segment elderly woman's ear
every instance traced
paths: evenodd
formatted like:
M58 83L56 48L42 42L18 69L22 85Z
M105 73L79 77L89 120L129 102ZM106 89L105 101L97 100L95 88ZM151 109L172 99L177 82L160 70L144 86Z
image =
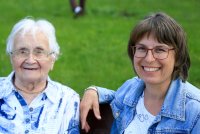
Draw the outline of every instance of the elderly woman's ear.
M49 70L53 70L54 65L55 61L54 57L51 62L52 66L51 64L51 69Z

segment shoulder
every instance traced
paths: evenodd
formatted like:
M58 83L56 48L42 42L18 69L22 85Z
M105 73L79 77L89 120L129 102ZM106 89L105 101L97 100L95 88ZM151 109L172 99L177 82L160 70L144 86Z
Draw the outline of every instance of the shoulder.
M122 91L126 92L134 88L138 88L136 87L141 86L141 83L143 86L143 81L137 77L134 77L124 82L122 86L116 91L119 91L117 92Z
M0 90L0 94L1 94L7 89L8 83L9 82L7 82L5 77L0 77L0 88L1 86Z
M138 90L142 89L143 92L144 84L143 80L142 80L137 77L133 77L133 78L128 80L117 90L117 94L130 94L130 95L134 94L136 90Z
M49 85L50 89L52 89L55 93L56 94L61 97L62 95L62 98L66 98L70 99L73 98L73 100L78 99L80 99L79 94L74 90L66 85L63 84L56 81L49 81L50 85L50 87Z
M192 83L186 82L184 86L184 87L186 91L186 97L190 100L195 100L200 103L200 89L191 84Z
M0 82L5 81L5 79L8 77L0 77Z
M174 80L171 84L170 87L169 91L170 89L170 95L168 96L177 96L179 97L180 95L180 98L186 98L188 100L197 100L195 101L200 102L200 89L199 89L195 86L188 82L189 81L184 82L180 79L176 79L178 80Z
M11 81L10 77L0 77L0 98L2 98L8 96L12 91L14 87Z
M1 87L6 86L7 86L8 82L10 85L12 82L11 83L12 77L10 74L9 76L5 77L0 77L0 85Z
M8 89L12 86L13 88L12 78L13 80L14 72L12 72L6 77L0 77L0 84L1 90L4 89L4 90Z
M127 105L132 106L136 103L138 99L141 95L143 92L145 84L144 84L143 80L142 80L137 77L133 77L133 78L128 80L116 91L115 96L115 101L120 103L124 105L124 104Z
M188 82L186 82L184 86L186 93L186 110L187 108L190 112L192 108L193 115L196 111L198 113L195 113L199 115L200 113L200 89L199 89L193 85Z
M3 86L5 86L6 82L7 84L6 77L0 77L0 84L1 88Z

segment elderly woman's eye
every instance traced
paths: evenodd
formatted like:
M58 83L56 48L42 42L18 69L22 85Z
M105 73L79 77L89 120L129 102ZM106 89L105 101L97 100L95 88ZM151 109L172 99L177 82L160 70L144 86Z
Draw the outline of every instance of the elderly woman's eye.
M17 52L21 54L25 54L30 53L26 50L22 50L24 49L20 50Z
M34 53L37 54L44 54L46 52L43 50L37 49L39 50L35 50Z
M40 50L35 52L38 54L44 53L45 52Z

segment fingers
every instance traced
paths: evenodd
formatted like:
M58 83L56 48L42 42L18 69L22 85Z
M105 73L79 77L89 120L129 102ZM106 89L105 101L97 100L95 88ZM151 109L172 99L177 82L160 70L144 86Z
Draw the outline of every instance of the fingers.
M96 91L94 90L87 90L84 94L80 104L80 114L82 129L87 129L87 131L90 127L88 123L87 122L87 116L90 109L92 109L94 112L95 116L97 119L101 119L100 112L99 113L99 108L98 95Z
M86 123L84 127L85 132L88 133L90 129L90 127L86 121Z
M86 121L88 113L90 109L89 108L84 106L84 104L80 105L81 122L82 128L83 130L86 124Z
M99 121L101 119L100 112L100 110L98 100L96 100L93 105L93 111L95 116Z

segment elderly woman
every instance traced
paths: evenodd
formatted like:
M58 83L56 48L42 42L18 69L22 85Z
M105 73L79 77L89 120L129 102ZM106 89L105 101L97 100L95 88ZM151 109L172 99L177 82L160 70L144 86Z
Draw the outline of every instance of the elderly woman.
M89 126L87 125L86 118L88 110L92 107L97 118L101 119L98 108L98 94L99 96L99 102L110 102L114 118L114 120L111 131L112 134L162 134L188 133L195 134L200 133L200 91L188 82L186 80L188 76L188 72L190 65L190 60L188 52L185 34L182 28L174 19L163 13L156 13L146 17L136 25L131 34L128 45L128 53L133 65L134 71L138 76L126 81L116 92L98 87L90 87L91 90L86 91L81 103L81 113L82 127L89 131Z
M72 133L74 134L79 133L79 95L70 88L59 83L51 80L48 76L49 71L53 69L54 64L59 54L59 46L56 40L55 34L55 30L52 24L46 20L34 20L29 18L25 18L18 22L13 28L7 40L7 52L10 56L11 63L13 68L13 72L9 76L0 78L0 133L14 133L19 134L26 133L55 134Z

